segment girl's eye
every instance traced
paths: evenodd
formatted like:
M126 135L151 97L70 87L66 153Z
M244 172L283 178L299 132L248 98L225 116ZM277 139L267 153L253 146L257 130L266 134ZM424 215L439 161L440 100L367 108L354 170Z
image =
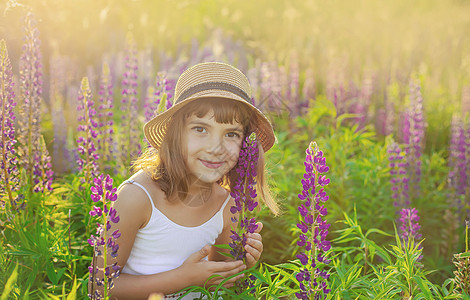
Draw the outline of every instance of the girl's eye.
M197 132L201 133L205 133L206 131L207 130L203 127L198 127L199 126L191 128Z
M228 135L226 136L230 137L234 137L239 138L240 136L238 133L234 132L230 132L226 134Z

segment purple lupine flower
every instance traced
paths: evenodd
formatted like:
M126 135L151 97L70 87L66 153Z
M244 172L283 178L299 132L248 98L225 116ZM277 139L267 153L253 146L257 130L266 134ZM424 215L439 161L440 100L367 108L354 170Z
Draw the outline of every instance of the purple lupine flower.
M465 194L467 177L466 170L466 157L465 128L463 120L454 113L451 124L451 129L449 163L449 167L448 182L451 192L450 198L452 199L452 205L457 207L459 211L464 207L464 203L461 201Z
M141 148L139 136L140 132L139 128L137 111L138 107L137 89L138 83L137 81L138 77L137 73L138 69L137 58L137 52L135 43L132 35L128 35L126 44L125 55L125 72L123 73L122 86L121 110L124 112L121 117L123 122L121 128L120 150L122 163L127 166L130 165L132 159L136 158L140 152Z
M18 139L20 146L18 149L20 161L20 165L26 170L29 185L32 191L35 174L34 173L35 166L41 163L37 161L38 155L34 155L40 151L40 119L41 113L40 109L43 84L42 75L42 69L39 34L33 14L30 12L26 14L24 30L25 34L24 38L25 42L22 49L23 51L20 60L20 78L21 98L23 101L19 121L19 126Z
M418 222L420 218L418 215L418 210L415 208L403 208L400 212L400 217L398 221L399 236L404 244L407 245L411 240L416 243L417 243L421 240L422 236L419 232L419 230L421 227ZM418 249L423 249L422 244L418 245ZM420 261L423 257L421 254L417 260Z
M257 207L258 203L256 199L257 196L255 184L256 184L257 167L259 155L258 143L256 139L256 135L253 131L243 142L242 149L240 150L239 159L236 167L236 171L238 175L234 189L231 191L231 195L234 199L235 205L230 208L230 212L238 217L232 217L233 222L239 222L239 227L237 231L232 230L231 240L233 241L228 245L232 248L230 252L236 260L246 260L246 252L245 248L247 239L247 234L255 232L258 226L254 217L250 218L247 215ZM246 286L253 287L252 282L252 278L248 278L243 281L241 286Z
M419 183L421 180L421 168L422 160L421 158L423 149L425 133L424 131L426 126L423 114L423 99L421 93L420 86L415 84L411 84L410 89L410 97L412 101L411 106L407 113L407 119L406 121L407 125L403 130L408 130L408 132L404 132L406 146L405 151L409 166L409 177L412 184L412 194L414 195L419 193Z
M33 192L39 192L43 193L47 191L52 191L52 183L54 172L52 171L52 167L51 158L47 149L43 136L41 134L40 145L40 152L35 154L35 160L39 163L34 165L34 183Z
M99 90L99 97L97 111L97 125L98 123L97 132L100 137L97 142L97 148L99 155L103 159L99 162L103 164L101 167L104 171L110 168L108 164L104 166L105 162L110 162L114 160L114 145L113 136L114 132L113 125L114 124L113 117L113 86L109 66L107 63L103 63L103 66Z
M389 147L390 148L386 151L390 154L389 159L390 163L389 164L391 177L390 181L392 188L392 199L394 199L394 206L404 208L410 206L409 193L409 179L407 173L408 163L405 158L406 154L403 153L400 147L397 143L393 142Z
M8 202L11 209L16 211L19 207L18 203L19 197L15 193L19 188L19 181L18 158L15 148L15 134L14 121L15 119L14 108L16 104L15 99L12 66L8 54L5 41L2 39L0 42L0 102L1 106L0 125L0 153L2 153L0 161L0 208L5 208Z
M113 179L108 175L101 174L93 179L93 185L90 189L92 193L91 198L93 202L101 206L96 206L89 212L90 216L99 218L96 232L97 236L92 235L88 242L94 249L94 254L92 263L89 268L90 276L90 281L99 286L104 286L103 290L104 294L102 295L97 291L92 291L88 296L92 299L107 299L109 290L113 287L113 282L120 274L120 267L115 261L112 265L108 263L108 255L116 259L119 246L116 241L121 235L119 230L111 231L111 223L115 224L119 222L119 217L116 213L116 210L112 207L112 203L117 199L116 190L118 189L113 187ZM104 261L102 269L96 265L96 256L102 256ZM104 273L103 279L96 276L100 270Z
M91 178L95 176L98 168L97 162L99 155L96 148L98 133L96 130L98 124L95 119L96 111L94 108L94 102L92 99L91 91L89 85L88 78L84 77L82 80L78 99L79 103L77 107L79 124L77 130L79 133L77 140L77 150L79 157L77 161L78 171L82 173L81 183L90 182Z
M303 201L298 208L300 216L300 222L296 225L301 231L297 244L301 249L297 257L302 265L300 272L296 274L296 278L299 283L300 291L295 293L297 299L308 299L312 296L318 299L322 296L328 294L330 290L327 285L327 281L330 276L327 271L323 270L331 261L327 258L327 253L331 247L331 243L326 238L330 225L326 221L327 209L324 204L329 198L324 189L329 183L330 179L323 175L328 172L329 168L326 164L326 159L315 142L311 142L309 146L306 150L305 173L301 181L303 189L298 198Z

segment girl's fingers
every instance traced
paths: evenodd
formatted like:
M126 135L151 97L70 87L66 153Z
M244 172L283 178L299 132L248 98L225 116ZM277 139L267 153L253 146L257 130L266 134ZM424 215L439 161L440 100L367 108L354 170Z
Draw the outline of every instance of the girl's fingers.
M262 229L263 227L263 223L259 222L257 222L256 225L258 225L257 230L256 228L255 233L259 233Z
M248 266L253 267L256 263L258 260L259 259L255 259L255 257L249 253L246 254L247 264Z
M247 241L247 246L250 246L255 249L259 252L261 253L263 250L263 245L262 241L259 240L254 238L248 238ZM244 248L247 250L249 249Z

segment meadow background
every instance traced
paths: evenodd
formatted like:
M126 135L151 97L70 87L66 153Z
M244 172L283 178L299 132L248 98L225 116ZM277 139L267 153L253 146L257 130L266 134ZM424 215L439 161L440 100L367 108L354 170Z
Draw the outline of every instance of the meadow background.
M90 199L92 179L98 173L110 174L116 187L130 175L130 162L146 144L140 128L166 98L171 102L175 81L181 72L197 62L220 61L232 64L247 74L253 87L254 101L272 120L278 140L267 156L270 185L283 210L276 218L263 208L255 217L264 223L263 236L265 249L256 282L258 298L293 297L300 287L293 274L298 270L299 199L306 149L312 139L319 145L330 168L326 219L331 225L327 239L332 242L329 286L332 290L326 297L334 299L448 299L465 297L464 289L469 287L469 258L464 255L455 259L454 254L468 252L465 221L470 213L470 2L463 0L371 1L281 1L214 1L96 1L21 0L0 2L1 73L6 74L7 60L11 62L12 74L2 77L2 148L6 141L6 102L15 102L11 152L2 152L0 287L1 299L86 299L86 285L92 250L87 241L97 225L89 213L95 203ZM395 228L401 208L418 209L422 249L411 249L408 255L395 236ZM92 135L85 122L95 118L98 124L94 127L100 136L93 146L85 141ZM392 147L398 147L404 163L400 168L393 167ZM454 282L455 261L459 260L464 283ZM403 184L403 177L410 179L409 188ZM86 107L93 107L97 112L94 116ZM94 164L94 154L102 157ZM14 164L19 169L6 172ZM409 254L413 262L403 262ZM14 185L9 196L6 187Z

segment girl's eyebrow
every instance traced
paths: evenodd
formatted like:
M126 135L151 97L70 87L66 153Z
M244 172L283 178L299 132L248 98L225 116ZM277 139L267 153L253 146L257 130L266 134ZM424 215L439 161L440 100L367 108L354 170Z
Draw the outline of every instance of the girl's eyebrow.
M203 121L195 120L188 122L188 125L203 125L203 126L211 128L213 126ZM238 132L243 133L243 129L242 131L241 126L237 126L235 127L227 128L226 131L234 131Z

